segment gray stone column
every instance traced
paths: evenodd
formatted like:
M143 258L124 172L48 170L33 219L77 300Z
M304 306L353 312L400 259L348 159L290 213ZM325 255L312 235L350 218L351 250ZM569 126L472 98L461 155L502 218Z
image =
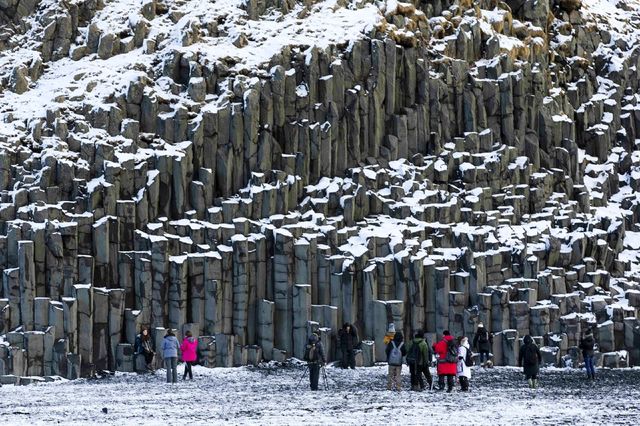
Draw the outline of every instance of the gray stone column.
M21 324L20 319L20 309L21 297L19 275L19 268L12 268L3 270L3 295L8 299L9 313L9 319L7 329L11 330L18 327Z
M363 270L363 285L362 294L363 298L364 324L364 330L362 330L363 334L360 338L374 340L375 336L374 330L375 326L374 306L374 300L376 300L378 292L376 269L377 269L375 264L371 264Z
M274 232L275 243L273 260L274 264L275 319L274 323L275 331L275 346L279 349L291 354L293 349L292 341L293 319L293 297L292 293L293 275L293 267L292 263L293 253L293 235L286 230L280 229Z
M74 286L74 296L77 301L77 305L78 353L81 357L82 365L82 376L86 376L92 374L93 364L93 309L94 305L93 300L93 287L89 284L78 284Z
M187 256L173 256L169 257L170 281L168 300L169 309L168 314L168 323L170 328L175 329L180 329L183 324L187 322L187 279L188 269Z
M293 288L293 356L299 359L303 358L305 348L307 340L307 324L311 317L311 286L308 284L296 284Z
M93 327L92 331L93 341L93 361L96 371L105 370L109 369L109 355L110 347L109 324L109 293L107 289L103 288L93 288Z
M435 277L434 282L435 286L436 303L435 307L436 311L436 332L440 334L444 330L448 328L449 324L449 310L450 272L448 267L435 267Z
M33 330L34 324L34 313L35 281L34 246L32 241L18 241L18 256L20 295L20 306L21 322L26 330Z
M236 343L242 345L248 344L247 338L248 314L249 305L248 302L249 293L248 274L248 242L247 238L241 235L236 235L232 236L233 258L233 331L236 338Z
M264 358L268 361L271 360L274 346L274 325L275 303L264 299L260 299L258 307L258 317L257 340L258 344L262 349Z
M118 348L122 339L122 333L124 320L125 298L125 289L111 289L109 292L109 306L108 319L109 341L109 369L114 370L117 368L117 358Z

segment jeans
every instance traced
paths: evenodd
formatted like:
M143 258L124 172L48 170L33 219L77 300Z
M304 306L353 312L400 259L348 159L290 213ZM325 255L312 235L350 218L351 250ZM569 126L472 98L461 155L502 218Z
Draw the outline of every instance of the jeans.
M166 370L167 379L167 383L177 383L177 357L169 357L164 359L165 366Z
M586 371L588 376L595 376L594 359L593 355L587 355L583 357L585 358L584 359Z
M183 376L183 380L185 380L188 373L190 381L191 380L193 380L192 367L192 365L195 363L192 361L185 361L185 368Z
M480 351L482 352L479 352L480 362L481 364L489 360L490 356L489 357L489 352L484 351Z

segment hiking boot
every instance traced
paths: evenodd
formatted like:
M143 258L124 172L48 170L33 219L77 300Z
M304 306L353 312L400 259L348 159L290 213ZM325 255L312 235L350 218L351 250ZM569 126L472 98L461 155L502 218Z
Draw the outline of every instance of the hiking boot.
M537 389L538 385L538 381L539 380L535 379L533 381L533 389Z
M529 388L533 389L534 387L534 383L533 379L528 379L528 382Z

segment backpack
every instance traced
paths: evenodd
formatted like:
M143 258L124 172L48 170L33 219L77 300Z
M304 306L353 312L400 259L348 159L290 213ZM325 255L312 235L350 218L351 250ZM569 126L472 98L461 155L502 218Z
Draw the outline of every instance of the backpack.
M309 362L313 362L317 361L317 355L316 344L314 343L308 343L305 348L305 350L303 358L304 360Z
M399 346L396 346L395 341L391 341L392 347L393 346L389 354L388 359L388 364L394 366L401 366L402 364L402 358L403 358L401 349L404 343L405 342L401 342Z
M464 362L467 367L472 367L474 364L473 360L472 355L471 349L465 347L466 351L466 356L465 354Z
M407 365L419 365L421 360L421 354L420 347L418 343L414 341L406 356L406 359Z
M447 349L446 356L444 362L449 363L457 363L458 359L458 355L456 342L452 338L452 340L447 341Z
M538 357L537 355L536 346L532 344L531 345L527 345L524 349L525 351L524 356L524 360L525 364L530 365L536 365L538 362Z
M488 336L488 331L485 329L484 331L480 333L478 337L478 341L481 343L488 343L489 339Z

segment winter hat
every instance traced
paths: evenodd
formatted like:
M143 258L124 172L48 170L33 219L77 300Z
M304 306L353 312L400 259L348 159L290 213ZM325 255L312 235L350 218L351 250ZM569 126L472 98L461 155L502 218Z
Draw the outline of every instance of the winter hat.
M395 324L394 323L390 323L388 326L388 332L390 333L394 333L396 332L395 328Z
M482 322L478 323L478 328L484 328L484 326Z

